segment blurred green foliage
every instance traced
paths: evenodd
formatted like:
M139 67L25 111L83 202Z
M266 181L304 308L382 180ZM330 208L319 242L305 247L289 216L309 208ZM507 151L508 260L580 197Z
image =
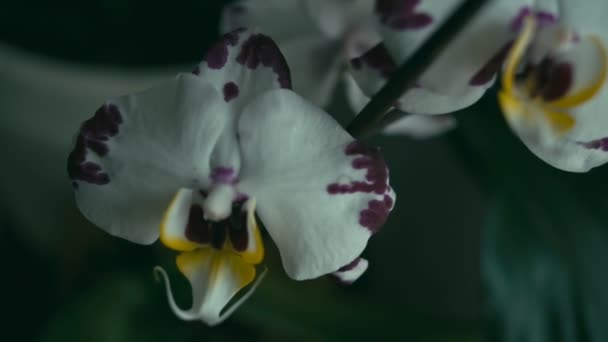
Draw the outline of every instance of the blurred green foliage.
M507 124L498 116L492 114L498 110L492 93L472 109L458 116L461 127L456 145L472 147L477 152L468 157L475 172L479 173L491 195L482 243L482 273L487 292L489 340L510 342L523 341L545 342L560 341L608 341L608 326L604 323L608 309L608 277L605 271L608 258L608 200L605 195L605 183L608 176L608 169L600 167L584 174L567 173L553 168L534 157L508 129Z

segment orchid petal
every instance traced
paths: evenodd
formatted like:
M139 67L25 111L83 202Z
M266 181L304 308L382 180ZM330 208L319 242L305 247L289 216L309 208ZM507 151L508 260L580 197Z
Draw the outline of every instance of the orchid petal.
M583 2L579 2L570 0L559 0L560 7L560 11L562 14L562 23L568 26L580 28L583 28L591 32L599 32L608 33L608 29L606 26L606 15L608 12L608 2L601 0L588 0Z
M511 127L522 140L527 147L538 157L549 164L561 170L573 172L585 172L594 167L608 162L608 139L601 138L585 140L578 140L570 134L559 134L560 130L550 123L557 118L549 119L547 113L536 107L527 106L522 103L514 103L504 99L501 100L503 110ZM608 132L608 126L604 125L604 132Z
M192 72L214 85L223 96L225 102L233 113L238 113L245 104L266 91L281 88L291 88L291 79L288 65L280 50L272 39L265 35L242 29L237 30L227 33L207 51L205 58Z
M478 91L469 91L458 94L453 94L438 92L433 89L424 87L420 85L414 85L405 92L395 103L395 107L405 112L416 114L445 114L468 106L478 100L485 90L478 87ZM360 57L356 58L351 61L351 73L356 82L363 91L369 97L374 96L394 74L397 68L395 62L384 45L380 44L370 50Z
M405 135L417 139L424 139L439 135L455 127L457 121L450 115L432 115L406 114L406 116L391 123L383 129L383 133L389 135ZM356 81L347 73L344 78L346 89L347 97L355 113L359 113L370 99L363 92L359 87Z
M341 0L322 1L318 0L282 1L249 0L236 2L225 9L222 29L227 30L239 27L258 27L260 32L272 36L283 53L291 68L294 90L317 105L322 106L328 105L338 82L346 60L358 56L381 40L374 28L372 12L373 3L368 0L345 1Z
M225 154L215 155L215 145L222 145L224 150L234 151L236 147L224 132L233 119L225 111L221 97L212 85L193 75L180 75L171 81L150 90L109 101L98 110L94 117L84 122L77 137L75 146L68 159L68 172L73 182L77 204L84 215L94 223L111 234L139 243L148 244L157 239L162 216L176 189L183 187L207 187L210 183L210 158L224 165L235 159L234 155Z
M316 105L321 106L325 106L330 102L339 78L340 69L344 62L343 57L339 55L340 50L337 42L329 41L321 37L307 36L281 43L281 49L292 70L293 86L294 91L311 101Z
M238 189L255 197L257 201L258 214L280 251L287 274L294 279L309 279L333 272L353 260L362 252L371 234L380 228L393 206L395 197L388 183L388 170L379 153L356 142L334 120L321 110L311 105L291 91L277 90L265 94L252 103L244 110L238 127L243 158L243 172Z
M303 0L310 17L315 21L321 31L329 38L334 39L338 39L347 33L350 28L360 23L360 21L369 18L373 8L373 2L369 0Z
M456 38L449 44L420 78L400 99L397 107L406 112L416 114L444 114L464 108L476 102L494 82L496 72L500 67L515 29L513 24L528 8L532 1L526 0L499 0L487 5ZM400 65L442 24L460 1L431 0L419 1L403 0L399 1L376 0L376 9L379 25L387 50L395 65ZM383 84L379 77L389 78L390 72L378 73L370 69L369 63L359 63L363 69L355 73L355 77L367 94L371 95L380 88L377 84Z
M447 114L443 115L436 115L432 116L428 115L422 115L410 114L393 122L384 128L383 133L389 135L405 135L415 139L424 139L440 135L456 127L457 123L453 116Z
M321 106L327 105L337 83L338 75L344 58L340 55L341 51L340 42L329 39L318 29L313 19L307 15L305 3L298 1L282 1L251 0L239 2L226 8L224 12L225 29L234 28L238 25L245 27L258 27L261 32L272 36L279 46L290 67L293 84L293 88L308 99ZM277 20L281 21L283 19L290 22L280 25L276 25Z

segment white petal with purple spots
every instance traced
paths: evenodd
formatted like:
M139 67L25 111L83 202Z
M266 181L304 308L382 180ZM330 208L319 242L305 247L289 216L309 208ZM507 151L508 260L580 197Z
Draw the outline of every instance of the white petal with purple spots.
M226 34L208 50L204 60L196 67L193 73L213 84L217 89L223 93L224 100L237 112L241 110L243 105L267 90L282 88L291 88L291 79L288 65L285 59L272 39L262 34L242 29L237 29Z
M381 227L393 206L395 196L388 184L388 170L378 151L355 142L337 123L321 110L309 104L292 92L280 90L267 93L247 107L239 123L239 131L243 161L240 189L255 196L258 204L258 215L280 250L285 269L290 276L296 279L307 279L333 272L355 259L364 249L370 236ZM263 130L265 134L256 133Z
M272 36L283 52L291 68L294 90L317 105L324 106L329 103L349 59L356 57L381 40L374 27L372 14L373 0L242 0L226 7L224 11L222 28L225 32L240 27L256 27L263 33Z
M212 85L193 75L181 75L161 86L133 95L111 100L102 107L93 118L83 124L74 148L68 160L68 169L75 186L76 200L81 211L93 222L110 233L138 243L151 243L158 238L161 216L176 190L182 187L207 187L210 183L209 175L211 167L210 158L222 165L229 165L235 158L236 144L221 134L229 125L232 119L225 109L223 98ZM216 153L218 144L222 146L223 153Z
M534 1L528 0L496 0L489 3L465 29L447 47L411 89L400 98L396 106L403 111L416 114L444 114L464 108L476 102L492 84L506 54L508 44L515 34L512 30L513 22ZM404 62L445 20L461 1L455 0L377 0L375 8L379 29L384 39L384 48L380 47L353 61L352 66L353 75L363 90L370 96L376 93L392 74L396 66Z

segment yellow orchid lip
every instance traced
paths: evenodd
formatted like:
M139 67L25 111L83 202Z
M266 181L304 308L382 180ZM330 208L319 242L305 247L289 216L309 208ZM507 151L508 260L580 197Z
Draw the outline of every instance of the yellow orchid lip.
M589 37L596 47L601 57L602 63L601 70L598 77L589 85L573 93L567 93L572 80L572 66L566 63L560 63L554 64L550 59L546 59L533 70L528 70L522 81L518 81L516 74L526 52L533 39L537 26L536 19L532 16L528 16L525 20L522 30L506 58L502 81L502 89L499 93L499 103L507 117L511 118L515 115L522 115L528 117L534 113L542 112L546 121L556 132L561 135L566 133L574 127L576 121L569 111L570 110L589 101L597 95L606 82L608 71L608 55L604 46L599 38L594 36ZM561 84L547 84L547 82L560 82ZM551 77L557 77L557 80L552 80Z
M253 291L263 277L265 271L257 275L256 265L262 262L264 255L263 241L255 217L255 198L248 199L244 202L238 201L233 207L239 208L233 211L229 217L218 222L207 220L203 213L204 196L191 189L179 189L164 214L161 224L161 242L167 247L181 252L176 258L177 269L191 282L193 303L191 309L183 310L175 303L167 274L161 267L155 269L164 279L170 306L177 316L186 320L200 319L210 325L218 324L231 314ZM245 288L249 287L245 294L233 304L230 304L232 298Z

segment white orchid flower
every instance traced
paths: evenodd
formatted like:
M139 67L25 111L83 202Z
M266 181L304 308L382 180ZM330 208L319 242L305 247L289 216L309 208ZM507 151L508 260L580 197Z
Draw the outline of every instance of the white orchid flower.
M488 2L461 33L449 44L417 81L415 85L404 93L395 104L397 108L409 113L418 114L446 114L468 107L477 101L493 83L511 43L520 29L523 17L531 12L532 0L494 0ZM397 67L410 57L464 0L376 0L374 11L379 31L383 38L383 42L352 62L351 67L354 78L364 92L369 95L376 93L393 74ZM542 10L534 13L542 20L553 20L556 7L549 3Z
M382 40L374 23L374 4L372 0L241 0L225 8L222 30L226 32L242 27L257 27L263 32L273 37L283 52L292 70L295 91L319 106L328 105L339 82L343 80L348 100L354 112L359 112L374 93L364 94L348 71L348 64L351 59L358 57ZM391 124L384 132L390 134L402 134L417 138L422 138L438 134L452 128L455 122L452 117L419 117L414 115Z
M394 204L395 196L388 183L388 170L379 152L357 142L327 114L289 90L291 83L288 66L274 42L265 35L241 30L226 34L207 54L206 58L192 74L182 74L159 87L108 101L88 120L83 123L68 161L68 169L79 208L87 218L110 234L141 244L150 244L159 238L166 247L178 251L177 266L192 284L193 304L189 310L181 310L174 302L166 274L160 270L165 279L171 308L182 319L203 321L211 325L221 322L241 304L256 286L256 265L262 262L264 254L263 242L254 214L258 215L280 252L284 268L290 277L300 281L332 273L344 282L353 282L366 270L367 262L359 257L371 235L382 226ZM228 308L228 302L248 284L251 290Z
M560 8L561 19L547 24L533 17L527 18L525 27L510 52L505 67L499 99L507 120L514 131L534 154L554 167L570 172L585 172L608 161L608 88L606 84L608 65L608 53L606 47L608 32L604 18L608 11L608 2L601 0L583 2L563 1Z

